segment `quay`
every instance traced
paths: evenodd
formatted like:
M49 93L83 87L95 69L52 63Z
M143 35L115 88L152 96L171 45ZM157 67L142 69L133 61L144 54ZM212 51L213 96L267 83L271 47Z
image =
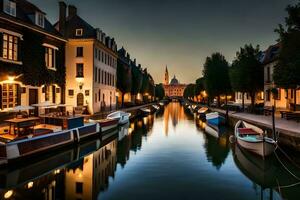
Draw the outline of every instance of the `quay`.
M277 135L278 142L283 145L286 146L290 147L298 151L300 151L300 123L291 120L291 121L284 119L280 118L280 117L277 113L275 116L275 127ZM229 121L229 125L233 127L236 123L239 120L243 120L250 123L254 124L262 128L266 129L270 131L272 130L272 118L271 116L259 115L247 113L231 111L228 111ZM208 108L212 111L218 112L224 114L222 115L226 115L226 110L219 109L215 108Z

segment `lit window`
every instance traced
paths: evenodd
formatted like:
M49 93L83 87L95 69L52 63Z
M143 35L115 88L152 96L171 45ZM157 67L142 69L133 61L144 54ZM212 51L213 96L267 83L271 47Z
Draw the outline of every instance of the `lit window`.
M3 84L2 87L2 109L15 107L18 103L18 86L20 85L14 84Z
M12 16L16 16L16 3L9 0L4 0L3 3L3 11L7 14L11 15Z
M83 29L76 29L76 34L75 32L76 36L82 36L83 34Z
M2 57L5 59L17 61L18 57L18 37L6 34L7 33L3 33L3 52Z
M45 18L43 13L37 12L36 13L36 24L39 26L44 28L44 24Z
M45 59L46 67L50 69L56 69L55 62L55 49L49 47L45 47Z

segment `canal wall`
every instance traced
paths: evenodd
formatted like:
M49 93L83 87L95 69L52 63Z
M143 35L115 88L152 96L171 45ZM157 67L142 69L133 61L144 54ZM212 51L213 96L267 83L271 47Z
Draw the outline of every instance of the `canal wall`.
M299 123L295 121L288 121L284 119L276 118L275 122L276 136L279 144L293 149L297 151L300 151L300 123ZM265 130L267 130L268 135L272 136L272 123L270 115L269 117L261 115L250 114L240 113L230 111L228 114L229 120L228 118L228 123L230 127L234 127L236 123L240 120L242 120L255 125ZM210 108L210 110L218 112L225 116L227 111L223 110L214 108Z

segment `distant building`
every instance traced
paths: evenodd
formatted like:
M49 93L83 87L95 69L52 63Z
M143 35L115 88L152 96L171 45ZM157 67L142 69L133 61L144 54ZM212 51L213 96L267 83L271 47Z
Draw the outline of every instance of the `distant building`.
M0 109L3 110L20 105L26 106L43 102L48 101L59 104L64 103L65 71L65 63L64 58L66 41L62 36L47 19L45 13L33 4L23 0L5 0L0 2L0 40L1 44L0 59Z
M99 29L96 29L78 15L76 6L70 5L68 7L68 16L66 16L67 11L67 7L64 2L60 2L59 20L56 24L57 29L68 41L66 45L66 91L66 104L73 106L80 110L80 108L87 107L89 112L92 114L103 111L114 109L116 104L116 80L117 58L118 58L116 42Z
M165 95L168 97L183 97L183 94L186 87L186 84L180 84L178 80L177 81L175 74L174 76L170 82L169 81L169 77L168 68L166 67L164 78L164 82L163 86L165 91Z

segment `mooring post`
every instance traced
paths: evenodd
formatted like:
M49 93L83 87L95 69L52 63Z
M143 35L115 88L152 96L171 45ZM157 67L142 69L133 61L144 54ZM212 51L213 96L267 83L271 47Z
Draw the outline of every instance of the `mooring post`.
M277 141L276 133L275 120L275 106L272 106L272 131L274 140Z

